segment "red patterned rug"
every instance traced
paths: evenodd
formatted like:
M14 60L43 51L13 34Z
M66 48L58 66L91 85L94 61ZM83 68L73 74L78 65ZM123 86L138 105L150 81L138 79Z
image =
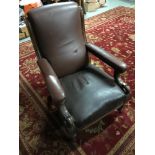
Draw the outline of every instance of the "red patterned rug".
M21 155L80 155L78 154L87 155L134 155L134 89L134 78L135 80L134 71L134 65L135 59L134 48L134 9L123 7L120 7L113 9L94 17L85 20L87 40L101 47L120 58L128 64L128 71L121 77L130 85L131 91L131 96L129 101L125 105L121 114L115 111L94 125L80 133L77 140L74 144L66 142L65 140L61 138L60 130L55 123L53 118L49 116L47 105L46 107L48 93L42 76L36 62L37 60L34 50L30 41L29 42L21 43L19 47L20 49L20 112L20 151ZM98 59L91 55L91 62L101 68L107 70L110 74L112 70ZM49 114L53 115L57 109L53 106L53 111Z

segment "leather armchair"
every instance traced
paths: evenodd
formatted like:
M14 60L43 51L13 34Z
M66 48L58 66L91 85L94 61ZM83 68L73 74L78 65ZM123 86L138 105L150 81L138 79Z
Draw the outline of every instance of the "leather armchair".
M106 51L90 43L86 42L85 35L82 9L74 2L67 2L63 3L59 3L48 5L38 8L32 10L28 13L27 24L38 59L38 64L44 77L51 99L50 104L54 104L57 106L59 114L59 119L62 123L64 127L64 131L69 138L75 137L78 131L90 125L106 115L113 110L121 108L129 96L129 87L119 78L120 74L126 71L127 65ZM95 55L114 69L114 76L112 76L92 65L89 62L88 56L89 52Z

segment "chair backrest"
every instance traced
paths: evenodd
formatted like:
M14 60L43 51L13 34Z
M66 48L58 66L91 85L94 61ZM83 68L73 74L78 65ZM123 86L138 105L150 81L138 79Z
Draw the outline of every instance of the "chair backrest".
M28 13L28 20L31 26L31 28L35 37L36 43L38 47L40 53L42 57L46 58L52 66L56 73L58 77L61 77L75 72L80 69L87 63L88 57L85 46L85 42L82 30L81 15L81 10L77 3L73 2L64 2L62 3L57 3L40 7L32 10Z

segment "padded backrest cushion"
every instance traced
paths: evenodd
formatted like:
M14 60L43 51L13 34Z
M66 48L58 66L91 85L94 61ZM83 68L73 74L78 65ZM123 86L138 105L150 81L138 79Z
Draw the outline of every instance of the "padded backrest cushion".
M29 21L35 37L36 39L37 45L42 56L47 59L52 66L58 77L61 77L68 74L75 72L85 65L87 58L84 39L82 33L81 20L80 13L80 9L75 2L66 2L62 3L59 3L48 5L38 8L31 10L28 14L28 19Z

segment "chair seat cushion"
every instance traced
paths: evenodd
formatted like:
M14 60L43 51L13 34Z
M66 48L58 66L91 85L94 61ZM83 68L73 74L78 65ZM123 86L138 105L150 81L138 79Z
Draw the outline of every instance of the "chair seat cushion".
M60 80L64 88L66 95L66 99L65 104L68 110L75 120L75 123L79 129L80 128L89 125L89 124L115 109L122 105L124 100L126 99L126 95L124 93L116 83L112 77L103 71L92 65L89 65L84 69L80 71L62 78Z

